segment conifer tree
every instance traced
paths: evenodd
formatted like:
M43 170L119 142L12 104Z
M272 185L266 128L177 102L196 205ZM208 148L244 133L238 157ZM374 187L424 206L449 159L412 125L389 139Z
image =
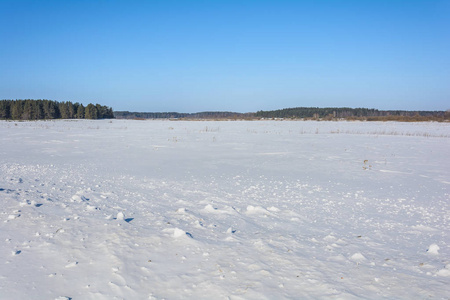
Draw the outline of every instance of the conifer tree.
M17 101L13 101L11 108L11 118L15 120L17 120L21 119L23 109L22 108L22 101L20 100L15 100Z
M85 118L88 119L98 119L98 113L97 108L96 106L92 104L88 104L88 105L85 110Z
M42 100L36 100L38 101L33 101L33 111L34 119L39 120L44 118L44 113L42 107Z
M84 108L83 104L79 104L78 108L77 106L76 118L79 119L84 119L85 117L85 106Z
M25 100L25 101L22 113L20 119L26 120L30 120L34 119L33 106L32 101L30 100Z
M10 101L0 101L0 119L9 119L10 117Z
M68 118L71 119L75 118L75 108L73 103L69 101L68 103L67 101L68 114Z
M67 102L60 102L58 106L61 118L64 119L68 119L69 117L69 112L68 107L66 103Z

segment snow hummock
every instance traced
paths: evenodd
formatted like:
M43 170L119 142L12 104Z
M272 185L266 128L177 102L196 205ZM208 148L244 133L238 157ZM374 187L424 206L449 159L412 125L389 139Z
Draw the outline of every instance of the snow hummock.
M366 259L362 254L358 252L359 253L355 253L349 258L352 260L359 263L365 261Z
M116 219L121 221L125 220L125 216L123 212L118 212L116 218Z
M438 252L440 248L437 244L431 244L428 248L427 252L430 254L434 255L438 255L440 253Z
M450 277L450 264L447 264L443 269L439 270L436 274L439 276Z
M182 237L186 236L186 231L182 230L178 228L175 228L174 231L173 236L176 238Z
M24 122L0 121L0 299L422 299L446 299L450 293L450 217L450 167L448 157L450 146L450 123L273 121L238 121L222 122L202 121L60 120Z

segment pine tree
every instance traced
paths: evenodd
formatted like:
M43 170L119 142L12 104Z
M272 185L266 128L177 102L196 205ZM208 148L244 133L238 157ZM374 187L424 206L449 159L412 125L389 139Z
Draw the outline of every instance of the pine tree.
M67 103L68 111L68 118L72 119L75 118L75 108L73 103L69 101L70 102L65 102Z
M25 101L21 117L22 120L32 120L34 116L33 111L33 105L31 100L25 100Z
M97 108L96 106L92 104L88 104L88 105L85 110L85 118L88 119L98 119L98 113Z
M47 119L54 119L58 118L59 114L59 111L57 103L53 101L48 100L44 100L43 106L44 114L44 118Z
M76 117L78 119L84 119L85 117L85 106L84 108L83 104L79 104L77 108Z
M42 106L42 100L36 100L38 101L33 101L33 111L34 119L39 120L44 118L44 114Z
M10 109L11 101L3 100L4 101L0 101L0 119L9 119L10 117Z
M68 119L69 117L69 112L68 107L66 103L67 102L60 102L58 106L61 118L64 119Z
M20 120L22 116L22 112L23 110L22 105L22 101L20 100L16 100L12 102L11 109L11 118L14 120Z

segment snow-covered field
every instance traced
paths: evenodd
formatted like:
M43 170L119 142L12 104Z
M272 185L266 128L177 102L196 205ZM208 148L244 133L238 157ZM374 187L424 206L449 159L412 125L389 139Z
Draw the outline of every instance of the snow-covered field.
M450 124L434 123L275 121L128 121L124 120L76 121L0 122L0 299L312 299L321 298L344 299L448 299L450 294Z

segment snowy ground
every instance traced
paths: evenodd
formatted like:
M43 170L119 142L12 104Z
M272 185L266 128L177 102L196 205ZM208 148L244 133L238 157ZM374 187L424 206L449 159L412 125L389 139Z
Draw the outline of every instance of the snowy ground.
M82 121L0 122L0 299L311 299L322 298L345 299L448 299L450 292L450 124L441 123L254 121L211 122L201 121Z

